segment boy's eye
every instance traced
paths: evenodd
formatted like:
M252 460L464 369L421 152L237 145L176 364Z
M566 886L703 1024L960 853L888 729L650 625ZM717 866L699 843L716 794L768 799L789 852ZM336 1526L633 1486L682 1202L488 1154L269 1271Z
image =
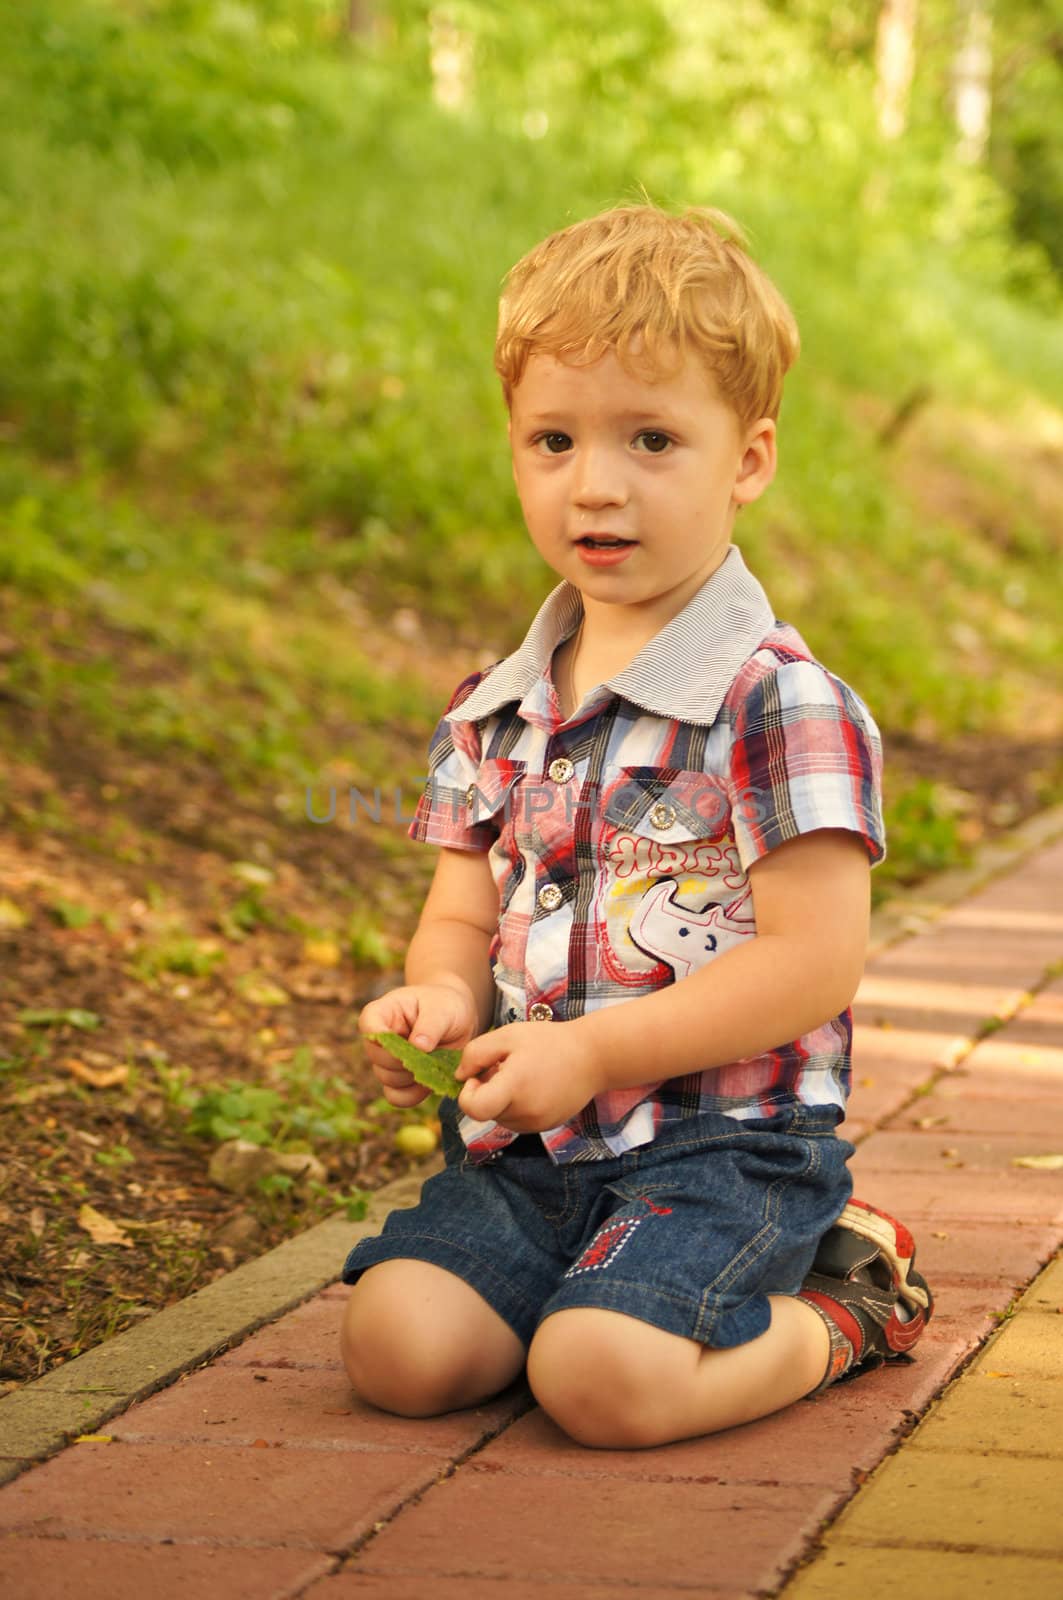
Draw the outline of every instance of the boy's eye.
M646 452L655 454L664 452L671 443L669 436L662 432L654 430L644 430L636 436L636 446Z
M571 437L562 432L551 432L540 436L537 443L543 447L548 453L555 454L563 453L571 448L572 442Z

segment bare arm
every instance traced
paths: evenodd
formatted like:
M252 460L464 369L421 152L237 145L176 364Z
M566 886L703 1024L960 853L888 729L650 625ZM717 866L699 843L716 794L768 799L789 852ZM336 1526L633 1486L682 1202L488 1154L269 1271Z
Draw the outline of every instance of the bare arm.
M498 917L498 895L484 853L442 848L416 931L408 949L405 967L406 984L388 992L362 1009L357 1023L361 1034L393 1031L429 1051L441 1044L458 1049L491 1025L494 1007L494 984L488 954ZM381 1044L365 1039L365 1053L390 1103L403 1108L418 1104L429 1093Z
M497 927L499 907L498 890L491 875L486 853L442 848L416 931L407 950L405 977L409 985L449 984L469 993L478 1020L473 1032L480 1033L489 1027L494 1015L495 987L487 953Z

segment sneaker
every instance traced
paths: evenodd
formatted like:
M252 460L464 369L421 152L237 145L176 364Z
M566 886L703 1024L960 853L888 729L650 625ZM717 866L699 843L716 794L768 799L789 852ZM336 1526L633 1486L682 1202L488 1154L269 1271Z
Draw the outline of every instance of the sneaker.
M831 1359L827 1375L815 1393L840 1378L857 1375L891 1360L903 1359L922 1335L933 1311L933 1298L925 1279L914 1269L915 1247L911 1234L901 1223L863 1201L852 1200L822 1239L799 1296L821 1313L831 1336Z

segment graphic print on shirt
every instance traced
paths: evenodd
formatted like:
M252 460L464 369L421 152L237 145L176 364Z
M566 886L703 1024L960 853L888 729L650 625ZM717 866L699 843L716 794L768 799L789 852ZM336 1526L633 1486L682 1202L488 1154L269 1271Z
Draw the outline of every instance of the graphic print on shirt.
M664 879L657 882L644 894L628 930L632 940L641 950L665 962L672 970L677 981L699 968L722 948L756 931L749 887L725 904L712 897L699 909L678 903L679 885Z

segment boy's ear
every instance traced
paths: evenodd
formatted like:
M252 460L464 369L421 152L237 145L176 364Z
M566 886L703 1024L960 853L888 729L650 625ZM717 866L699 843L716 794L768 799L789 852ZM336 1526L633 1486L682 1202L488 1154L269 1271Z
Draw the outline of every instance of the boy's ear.
M776 424L771 418L760 418L747 432L743 451L732 492L732 499L738 507L753 502L765 491L775 477L777 465Z

